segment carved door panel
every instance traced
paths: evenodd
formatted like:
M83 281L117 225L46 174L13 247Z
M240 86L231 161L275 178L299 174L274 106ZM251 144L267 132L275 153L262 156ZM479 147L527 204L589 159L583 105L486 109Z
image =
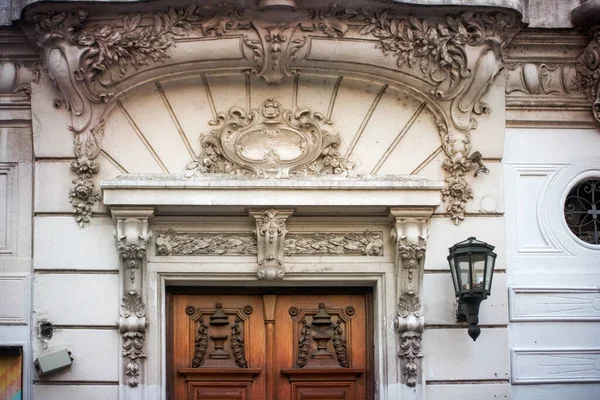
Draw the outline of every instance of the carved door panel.
M169 392L172 399L217 400L233 399L276 400L360 400L372 398L371 371L371 325L368 312L369 297L365 294L307 295L178 295L172 296L168 306L170 310L170 344L168 348L168 371L171 386Z

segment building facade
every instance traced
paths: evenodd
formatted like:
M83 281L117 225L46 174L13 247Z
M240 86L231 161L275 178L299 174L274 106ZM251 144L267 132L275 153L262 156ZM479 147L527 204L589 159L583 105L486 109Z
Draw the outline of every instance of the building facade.
M165 1L144 2L6 1L0 16L0 363L0 392L5 398L44 399L510 399L597 399L600 392L600 201L600 1L488 0L339 1L335 4L309 0ZM447 249L471 236L493 245L497 256L490 297L479 308L480 335L475 342L467 335L468 323L458 319ZM45 374L52 363L65 368Z

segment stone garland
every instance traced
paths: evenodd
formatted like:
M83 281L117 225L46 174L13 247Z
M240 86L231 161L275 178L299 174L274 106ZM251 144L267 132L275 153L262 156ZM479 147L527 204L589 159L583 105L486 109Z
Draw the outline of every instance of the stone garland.
M207 233L177 232L169 230L167 231L157 232L156 245L156 254L160 256L225 255L257 255L256 235L249 233L233 233L229 234L215 233ZM383 232L343 232L291 233L287 235L284 244L284 256L319 255L383 256Z

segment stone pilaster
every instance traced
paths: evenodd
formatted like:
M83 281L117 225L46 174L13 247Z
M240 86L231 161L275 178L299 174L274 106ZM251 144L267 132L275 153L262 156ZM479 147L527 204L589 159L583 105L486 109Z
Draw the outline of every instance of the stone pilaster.
M422 392L418 387L422 384L422 359L421 344L424 327L424 320L422 304L422 289L423 271L426 251L427 229L427 221L433 211L432 209L391 209L390 213L394 220L392 230L392 237L395 242L396 283L398 304L396 327L399 337L400 381L409 388L417 388L413 390L407 390L406 396L414 396L419 399Z
M122 297L120 310L119 329L122 336L121 343L121 349L123 372L120 376L121 389L126 391L124 398L142 398L141 394L128 393L135 390L140 391L138 387L143 381L143 361L146 357L145 348L147 321L146 314L144 277L147 263L146 254L147 241L151 238L148 223L154 212L150 207L143 209L112 209L112 214L116 221L116 229L115 233L120 262L121 289Z

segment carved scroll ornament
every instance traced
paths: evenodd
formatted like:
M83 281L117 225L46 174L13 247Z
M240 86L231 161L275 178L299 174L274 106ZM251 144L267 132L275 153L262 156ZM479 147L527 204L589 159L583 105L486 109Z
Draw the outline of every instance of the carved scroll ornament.
M299 108L295 110L285 110L275 99L266 99L258 109L247 111L240 107L233 107L226 113L219 113L216 120L209 123L216 127L208 134L201 137L202 152L199 158L189 163L186 176L190 177L204 173L221 173L253 177L266 177L284 178L293 175L337 174L348 172L354 165L339 154L340 136L325 129L332 123L325 120L324 116L307 108Z

